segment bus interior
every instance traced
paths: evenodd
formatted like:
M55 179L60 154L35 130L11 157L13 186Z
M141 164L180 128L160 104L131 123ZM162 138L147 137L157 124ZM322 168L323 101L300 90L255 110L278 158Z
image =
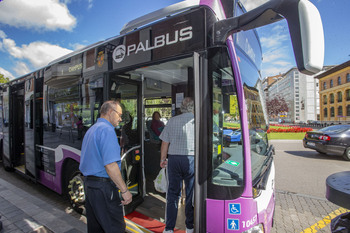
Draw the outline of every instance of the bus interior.
M165 219L165 208L166 198L165 194L157 192L154 188L154 181L160 170L160 152L161 142L159 138L151 128L152 116L155 111L159 112L161 116L161 120L165 126L167 122L172 116L180 114L180 106L183 98L188 97L193 97L193 57L189 57L181 59L174 60L159 64L143 67L122 73L118 72L110 74L109 95L109 99L121 100L123 111L123 122L121 122L117 134L120 139L120 145L122 149L123 158L122 167L122 174L134 198L133 206L125 208L126 215L136 207L136 211L149 217L162 221ZM184 215L184 206L180 205L177 224L179 229L185 229ZM144 156L141 160L141 151L143 147ZM144 187L138 185L143 183Z

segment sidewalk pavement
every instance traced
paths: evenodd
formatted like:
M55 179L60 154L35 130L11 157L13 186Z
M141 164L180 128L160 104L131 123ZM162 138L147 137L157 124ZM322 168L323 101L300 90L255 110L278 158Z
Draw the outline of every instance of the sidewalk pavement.
M0 178L0 220L3 226L1 233L8 233L27 232L32 233L36 232L41 233L83 233L87 231L86 224L79 220L75 217L68 214L63 211L56 208L47 202L43 201L21 189L11 184Z

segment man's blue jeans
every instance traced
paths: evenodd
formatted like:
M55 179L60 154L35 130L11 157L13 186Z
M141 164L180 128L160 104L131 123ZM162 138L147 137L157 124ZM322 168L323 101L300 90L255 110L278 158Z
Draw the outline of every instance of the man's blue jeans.
M183 179L185 183L186 197L185 213L186 215L186 227L189 229L193 229L194 219L194 208L192 204L193 189L194 183L194 156L180 155L168 155L168 163L167 168L169 185L167 195L166 221L166 230L173 230L175 227L177 217L178 209L178 205Z

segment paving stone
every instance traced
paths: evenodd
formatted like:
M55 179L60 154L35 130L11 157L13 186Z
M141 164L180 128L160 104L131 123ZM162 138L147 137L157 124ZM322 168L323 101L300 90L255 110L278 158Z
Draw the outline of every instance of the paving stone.
M25 190L20 189L8 183L0 178L0 220L3 224L3 232L6 233L14 232L39 233L47 233L86 232L86 225L78 219L65 213L64 211L59 210L49 203L41 200L32 195L28 194Z

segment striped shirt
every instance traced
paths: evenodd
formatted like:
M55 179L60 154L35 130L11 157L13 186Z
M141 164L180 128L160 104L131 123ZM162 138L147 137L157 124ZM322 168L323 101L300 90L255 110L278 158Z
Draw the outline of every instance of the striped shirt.
M162 141L170 143L168 150L168 154L175 155L194 155L194 113L184 113L174 117L170 119L159 137Z

